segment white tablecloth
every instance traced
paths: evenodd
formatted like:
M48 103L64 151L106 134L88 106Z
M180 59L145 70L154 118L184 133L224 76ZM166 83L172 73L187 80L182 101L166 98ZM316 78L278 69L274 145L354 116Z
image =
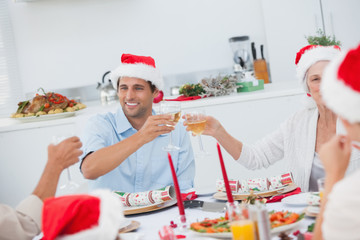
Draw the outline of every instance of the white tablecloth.
M129 215L125 217L140 222L140 226L136 232L127 235L123 235L122 239L130 239L153 240L159 239L158 232L162 226L169 225L171 221L177 221L179 214L178 208L175 204L174 206L156 211L152 212L134 215ZM200 221L207 217L208 218L215 218L219 217L224 216L224 213L205 212L200 209L196 208L188 209L190 208L184 210L189 224L196 221ZM278 211L282 210L286 210L300 213L304 211L305 207L304 206L300 207L292 206L279 202L275 203L268 203L266 206L269 211L274 210ZM307 226L314 222L314 218L305 217L305 219L301 221L299 230L304 233L307 228ZM196 199L201 200L209 202L214 202L218 201L209 196L202 196ZM186 240L195 239L206 239L204 238L198 238L191 232L187 234ZM273 236L273 240L279 239L277 236Z

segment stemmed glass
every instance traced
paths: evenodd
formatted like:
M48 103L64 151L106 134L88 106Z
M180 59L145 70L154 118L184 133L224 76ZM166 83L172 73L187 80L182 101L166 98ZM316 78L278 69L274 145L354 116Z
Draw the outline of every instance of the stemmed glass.
M198 110L194 110L187 112L186 111L185 117L187 124L189 130L192 131L193 135L196 135L198 139L199 143L200 151L200 156L205 156L209 154L204 150L203 143L201 137L201 135L205 129L206 125L206 117L205 110L201 109L196 109Z
M160 108L159 110L160 114L168 114L173 115L172 120L170 121L174 121L176 123L180 120L181 112L181 104L180 102L172 101L164 101L160 102ZM177 151L181 148L172 144L172 132L170 132L170 137L169 144L162 149L165 151Z
M67 169L66 167L67 176L67 180L68 180L66 184L60 186L59 189L65 194L69 194L73 193L81 186L72 180L69 167ZM58 145L56 144L58 144L67 138L69 137L61 136L53 136L52 139L52 144Z

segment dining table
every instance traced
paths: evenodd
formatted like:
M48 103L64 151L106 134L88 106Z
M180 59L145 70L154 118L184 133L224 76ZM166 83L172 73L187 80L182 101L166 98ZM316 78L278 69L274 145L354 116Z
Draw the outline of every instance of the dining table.
M127 239L152 240L160 239L159 234L159 230L164 226L169 226L173 222L179 222L179 211L176 204L169 207L163 208L155 211L124 216L128 219L140 223L138 228L133 232L120 234L120 239L127 240ZM212 219L226 216L224 212L214 212L204 211L199 208L186 208L185 212L188 228L191 223L201 221L207 218ZM278 201L280 202L267 203L265 208L269 211L275 210L276 211L289 211L299 213L304 213L306 206L302 205L293 205ZM306 216L292 229L289 229L286 233L294 239L298 239L294 233L298 230L302 233L306 232L308 226L315 222L315 218ZM212 239L217 239L209 236L204 237L190 230L181 231L175 228L176 233L187 237L183 239L197 239L201 240ZM214 199L213 194L204 194L195 199L207 202L221 202L225 203L225 201ZM278 232L277 234L272 234L271 239L274 240L281 239Z

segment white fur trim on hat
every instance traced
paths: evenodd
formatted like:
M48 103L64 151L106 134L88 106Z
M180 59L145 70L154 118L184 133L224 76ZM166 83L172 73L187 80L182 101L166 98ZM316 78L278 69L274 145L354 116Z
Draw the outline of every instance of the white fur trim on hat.
M117 83L119 78L124 76L129 77L133 77L143 79L147 81L150 81L154 85L160 90L162 90L163 86L163 79L161 74L159 70L153 67L146 64L140 63L136 63L138 64L123 64L119 66L119 67L112 71L111 70L110 78L115 89L117 89Z
M98 225L94 227L87 230L84 230L78 233L69 235L62 236L57 238L59 240L78 240L83 239L92 240L96 240L100 239L105 240L112 240L116 239L119 229L122 223L125 219L123 213L123 207L121 201L113 192L106 190L97 190L90 194L100 198L100 213Z
M309 93L309 90L306 81L305 77L308 70L312 65L319 61L324 61L328 60L329 61L336 57L340 52L340 50L335 48L332 46L316 46L316 47L306 50L301 57L298 63L296 68L297 76L299 80L302 84L306 92Z
M323 100L327 107L341 117L347 120L351 123L360 123L360 93L355 91L349 87L345 85L343 81L337 79L338 71L340 65L343 61L346 55L347 54L343 53L329 64L325 70L320 88Z

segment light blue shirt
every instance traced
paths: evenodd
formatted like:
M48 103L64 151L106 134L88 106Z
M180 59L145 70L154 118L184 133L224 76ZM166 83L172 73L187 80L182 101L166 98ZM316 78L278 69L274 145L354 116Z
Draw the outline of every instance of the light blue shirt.
M161 148L169 144L169 134L165 134L159 136L152 141L145 144L132 154L116 168L95 180L89 180L89 186L90 190L101 188L106 188L113 190L127 192L139 192L157 189L164 187L168 185L173 185L173 181L167 153ZM82 137L83 147L83 152L82 160L90 153L115 144L131 136L137 132L129 122L120 107L115 113L99 114L89 119L87 123ZM195 174L195 168L194 157L189 135L182 124L178 123L172 133L172 138L173 144L180 147L180 150L171 152L173 163L177 174L179 185L182 191L192 188Z

